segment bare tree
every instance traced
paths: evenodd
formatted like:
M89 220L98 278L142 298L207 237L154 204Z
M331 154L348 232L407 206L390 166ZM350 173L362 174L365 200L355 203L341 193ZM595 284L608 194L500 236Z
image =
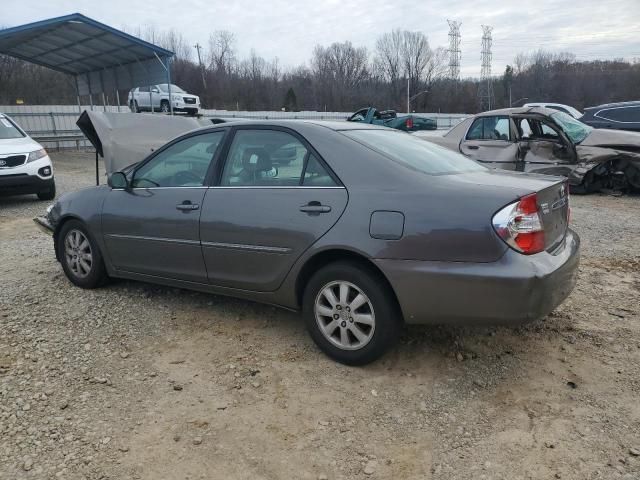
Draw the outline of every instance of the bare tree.
M221 30L210 33L209 42L209 59L208 57L209 68L219 73L231 74L232 66L235 61L235 35L229 31Z
M403 32L398 29L391 31L380 36L376 42L376 51L375 62L386 80L393 84L401 77L403 68L402 59L401 57L403 48Z

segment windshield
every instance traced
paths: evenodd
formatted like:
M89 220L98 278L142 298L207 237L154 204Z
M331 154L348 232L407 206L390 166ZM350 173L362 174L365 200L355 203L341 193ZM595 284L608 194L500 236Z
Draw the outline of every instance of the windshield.
M354 130L342 131L345 135L399 163L421 172L433 175L442 174L458 173L487 170L487 169L462 155L413 136L406 133L389 130L379 130Z
M593 128L577 120L571 116L563 112L557 112L552 114L551 113L551 118L555 121L574 144L578 144L586 138L592 130Z
M0 114L0 139L6 139L21 138L25 135L6 117Z
M174 93L186 93L186 92L176 85L170 83L171 87L171 92ZM161 84L157 86L161 89L160 90L164 92L168 92L168 84Z

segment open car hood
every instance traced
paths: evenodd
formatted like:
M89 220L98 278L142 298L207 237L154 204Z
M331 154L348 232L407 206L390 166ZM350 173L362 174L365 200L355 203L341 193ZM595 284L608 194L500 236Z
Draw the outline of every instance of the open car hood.
M76 123L80 129L104 159L106 173L110 174L145 158L153 151L179 135L198 128L213 125L210 120L191 117L175 116L156 114L143 114L84 111Z

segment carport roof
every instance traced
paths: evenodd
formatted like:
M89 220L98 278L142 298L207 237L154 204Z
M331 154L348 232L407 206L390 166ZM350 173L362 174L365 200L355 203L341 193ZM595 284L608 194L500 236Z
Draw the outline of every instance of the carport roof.
M0 30L0 53L74 76L79 95L86 95L161 83L170 83L169 62L174 53L170 51L98 22L79 13L73 14Z
M79 13L67 15L11 28L0 30L0 53L14 57L72 75L82 74L128 64L153 58L173 56L173 52L157 46L89 18Z

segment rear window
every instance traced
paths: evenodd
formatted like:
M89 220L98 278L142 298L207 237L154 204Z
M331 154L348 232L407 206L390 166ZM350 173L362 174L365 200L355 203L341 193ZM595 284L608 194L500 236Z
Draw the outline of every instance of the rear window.
M0 139L7 139L20 138L24 137L23 133L6 117L0 115Z
M415 170L432 175L458 173L487 170L480 165L458 153L449 150L406 133L389 130L349 130L341 132L347 136L397 162Z

